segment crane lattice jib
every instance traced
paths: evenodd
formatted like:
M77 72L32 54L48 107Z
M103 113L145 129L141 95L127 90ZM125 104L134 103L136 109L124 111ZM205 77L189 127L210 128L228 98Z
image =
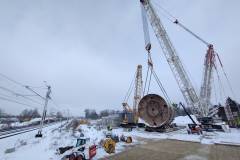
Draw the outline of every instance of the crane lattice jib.
M203 116L204 112L201 106L200 105L199 99L197 95L183 66L180 59L169 38L163 25L162 24L160 19L156 13L152 5L149 0L140 0L146 12L148 18L150 22L156 36L159 42L164 54L177 82L179 87L188 106L190 106L194 114L198 115L199 116Z
M133 107L133 111L135 115L137 112L137 108L139 103L141 99L142 93L142 82L143 84L142 77L142 67L143 66L139 65L137 67L137 73L135 79L135 87L134 96Z
M201 105L203 109L205 117L206 116L207 116L209 112L210 105L211 105L210 101L211 99L211 95L212 87L211 87L213 76L213 71L215 63L215 55L213 47L213 45L209 45L209 47L206 54L204 63L203 78L200 93Z

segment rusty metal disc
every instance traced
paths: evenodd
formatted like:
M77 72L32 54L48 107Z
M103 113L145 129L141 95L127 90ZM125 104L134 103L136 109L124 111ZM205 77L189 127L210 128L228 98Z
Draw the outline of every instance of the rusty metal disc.
M145 121L149 126L154 127L160 127L164 125L169 124L172 120L173 112L172 108L168 106L166 102L161 96L154 94L148 94L141 99L138 106L138 111L139 117Z

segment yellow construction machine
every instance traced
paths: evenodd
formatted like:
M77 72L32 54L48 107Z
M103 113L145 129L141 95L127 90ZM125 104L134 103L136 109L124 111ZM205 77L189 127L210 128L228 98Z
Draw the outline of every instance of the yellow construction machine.
M115 153L115 149L116 143L113 139L109 138L108 138L104 140L103 143L103 147L106 152L110 154L113 153Z
M141 98L142 92L142 67L143 66L139 65L137 66L137 70L134 76L134 78L126 95L123 103L122 104L123 108L122 121L121 125L122 127L131 128L135 126L137 126L138 122L138 116L137 107L139 102ZM133 105L132 109L128 104L127 102L128 100L130 95L131 95L133 89L134 87L134 96L133 101ZM133 82L135 82L134 84L133 86Z

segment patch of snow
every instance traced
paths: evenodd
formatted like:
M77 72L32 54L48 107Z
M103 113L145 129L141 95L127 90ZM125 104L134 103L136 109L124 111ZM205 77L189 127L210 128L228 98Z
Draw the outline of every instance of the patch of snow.
M208 158L197 155L189 155L180 160L208 160L206 159Z
M17 122L11 123L11 126L14 127L21 127L30 125L35 122L41 121L41 118L34 118L29 121L23 122Z
M189 117L187 116L177 116L179 117L175 117L173 123L175 123L179 126L186 126L188 124L192 124L193 123ZM191 115L191 116L196 123L199 124L200 124L197 119L195 115Z
M45 128L43 128L43 138L37 139L36 140L35 135L37 132L36 130L15 136L0 140L0 159L3 160L13 160L38 159L48 159L54 155L54 150L51 150L49 147L54 139L53 140L54 134L55 133L51 133L51 130L60 126L59 122L58 124L53 125ZM5 154L5 150L10 148L14 148L17 150L14 152L9 154Z
M7 128L9 126L6 124L0 124L0 129Z

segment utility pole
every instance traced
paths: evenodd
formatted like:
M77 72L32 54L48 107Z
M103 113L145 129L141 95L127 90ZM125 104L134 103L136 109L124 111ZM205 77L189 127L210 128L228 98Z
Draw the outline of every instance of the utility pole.
M51 87L52 86L47 86L47 90L48 89L46 94L44 107L41 121L39 130L38 131L38 132L35 137L37 138L38 137L42 137L42 130L43 126L46 116L47 110L48 100L50 99Z

